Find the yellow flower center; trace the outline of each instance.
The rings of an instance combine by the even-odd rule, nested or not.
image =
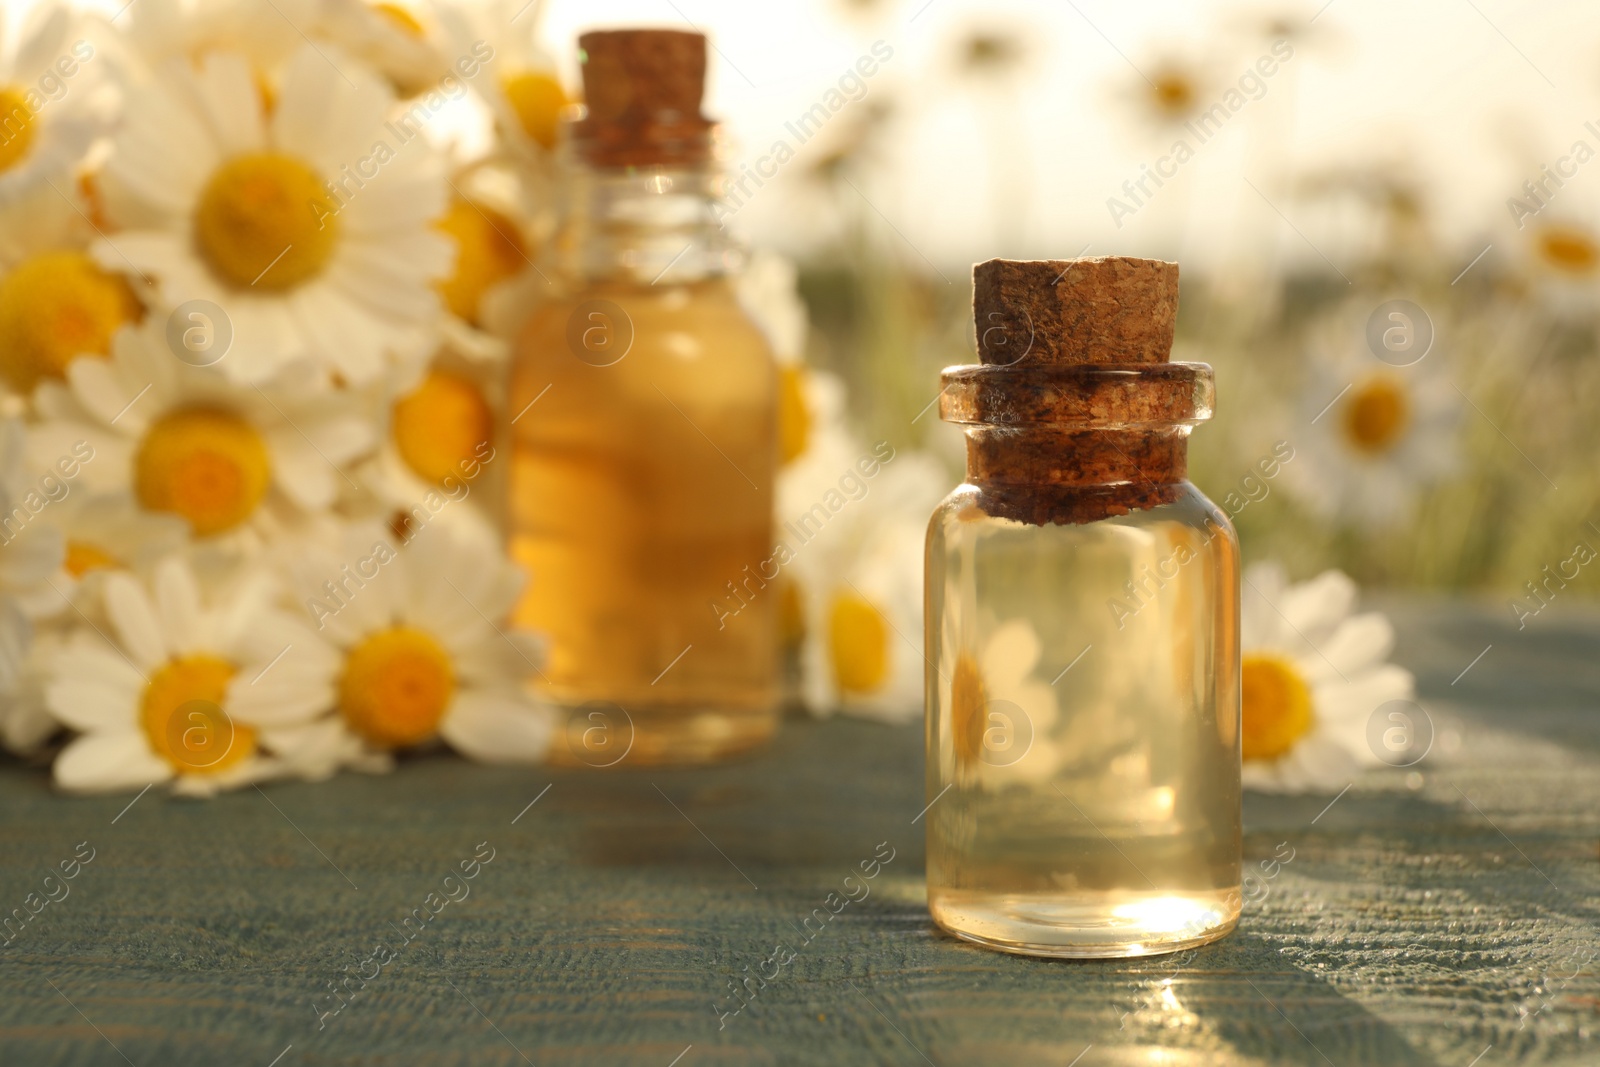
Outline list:
[[[958,656],[952,679],[951,700],[951,722],[955,756],[958,766],[971,766],[980,760],[984,745],[984,736],[987,725],[986,709],[988,701],[978,664],[971,654],[963,653]]]
[[[1246,760],[1272,760],[1288,752],[1298,740],[1310,731],[1313,721],[1311,690],[1296,667],[1286,659],[1272,654],[1249,653],[1243,656],[1241,679],[1242,707],[1242,758]]]
[[[393,409],[392,435],[401,457],[418,476],[432,483],[440,483],[448,476],[462,477],[479,447],[493,439],[493,413],[478,385],[460,375],[432,369],[416,390],[396,402]]]
[[[829,647],[834,676],[840,689],[846,693],[870,693],[881,687],[887,679],[889,670],[889,627],[883,614],[870,602],[853,593],[838,595],[834,600],[829,618]]]
[[[107,569],[121,567],[121,561],[95,544],[77,540],[68,540],[65,547],[64,569],[75,578],[81,578],[92,570]]]
[[[527,261],[523,244],[515,224],[501,214],[458,198],[452,202],[447,214],[435,224],[458,248],[453,274],[435,284],[450,311],[464,321],[479,324],[482,296],[493,285],[517,273]]]
[[[21,90],[9,87],[0,87],[0,174],[16,166],[28,154],[37,133],[34,114]]]
[[[1343,424],[1348,441],[1359,451],[1375,455],[1388,451],[1403,437],[1409,425],[1410,403],[1400,383],[1392,377],[1385,375],[1372,378],[1354,387],[1344,411]]]
[[[278,291],[292,288],[314,277],[325,266],[335,247],[338,225],[331,197],[310,167],[293,157],[264,151],[235,157],[222,164],[210,177],[200,196],[194,222],[194,232],[201,255],[216,274],[232,285]]]
[[[1180,116],[1188,112],[1192,107],[1196,93],[1194,82],[1186,73],[1174,70],[1167,70],[1157,74],[1151,86],[1151,94],[1158,110],[1170,116]]]
[[[141,719],[146,738],[154,751],[180,773],[217,774],[249,758],[257,750],[256,733],[251,727],[233,722],[220,706],[235,671],[233,664],[211,654],[197,654],[173,659],[150,676],[142,700]]]
[[[106,356],[112,337],[117,328],[140,317],[140,304],[121,276],[105,272],[82,251],[57,251],[40,254],[24,261],[0,281],[0,373],[13,388],[27,393],[43,378],[61,379],[69,362],[79,355]]]
[[[1600,264],[1600,245],[1593,234],[1585,230],[1570,226],[1553,225],[1542,228],[1537,237],[1537,248],[1540,255],[1547,264],[1557,270],[1570,275],[1586,276],[1594,273]]]
[[[546,149],[552,149],[556,142],[561,114],[569,101],[558,79],[553,74],[537,71],[527,71],[508,76],[503,83],[503,91],[522,128],[527,135]]]
[[[778,415],[781,463],[787,464],[805,452],[811,428],[811,416],[807,406],[805,392],[806,374],[803,365],[795,364],[780,367]]]
[[[422,39],[425,35],[424,27],[409,10],[398,4],[387,2],[374,3],[373,8],[402,31],[412,37]]]
[[[419,630],[402,625],[368,636],[349,653],[340,685],[341,710],[350,728],[378,748],[398,748],[416,744],[434,735],[452,696],[455,683],[451,659],[434,638]]]
[[[271,467],[266,445],[254,427],[234,413],[208,409],[174,411],[155,422],[139,444],[134,461],[135,492],[146,509],[175,513],[188,520],[197,536],[206,536],[233,528],[250,517],[260,504],[270,483]]]

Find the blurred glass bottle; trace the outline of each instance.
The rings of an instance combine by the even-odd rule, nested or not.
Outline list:
[[[533,576],[514,614],[516,624],[546,632],[552,645],[536,685],[570,710],[566,742],[553,745],[553,759],[595,765],[705,762],[735,754],[766,741],[777,726],[775,596],[749,568],[771,556],[778,374],[768,344],[737,301],[728,274],[736,259],[716,222],[711,122],[700,114],[707,42],[701,34],[666,30],[620,30],[584,34],[579,41],[587,112],[572,128],[566,223],[541,266],[549,295],[531,314],[517,345],[510,380],[511,450],[508,532],[512,554]],[[736,614],[717,609],[735,590],[745,607]]]
[[[1204,364],[1168,363],[1177,305],[1176,264],[1110,257],[1062,262],[990,261],[973,270],[980,365],[946,368],[940,413],[967,434],[967,480],[938,507],[927,534],[927,875],[930,912],[940,925],[961,937],[1001,950],[1047,956],[1128,956],[1179,949],[1217,939],[1234,927],[1240,910],[1241,836],[1238,546],[1231,524],[1186,478],[1187,436],[1213,409],[1212,371]]]

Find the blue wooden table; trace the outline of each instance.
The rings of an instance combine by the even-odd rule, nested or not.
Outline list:
[[[1503,606],[1410,600],[1389,605],[1437,738],[1415,768],[1369,771],[1339,797],[1246,798],[1246,854],[1251,864],[1293,852],[1249,903],[1237,934],[1188,958],[1085,963],[1031,960],[988,953],[938,934],[923,910],[920,731],[848,721],[790,721],[771,750],[745,762],[703,771],[577,773],[476,768],[443,756],[416,759],[394,776],[266,786],[200,804],[161,796],[78,799],[54,796],[40,768],[15,762],[0,767],[0,909],[53,897],[0,950],[0,1065],[122,1065],[590,1064],[695,1067],[711,1064],[1439,1064],[1600,1064],[1600,613],[1547,611],[1520,633]],[[886,855],[868,896],[806,926],[852,868]]]

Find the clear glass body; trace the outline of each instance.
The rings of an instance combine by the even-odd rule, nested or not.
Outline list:
[[[1220,938],[1235,926],[1240,911],[1241,829],[1237,538],[1226,517],[1188,482],[1181,482],[1171,502],[1088,523],[1033,525],[991,515],[982,487],[963,484],[940,505],[930,523],[926,559],[927,739],[927,875],[930,912],[945,930],[988,947],[1032,955],[1075,957],[1133,956],[1181,949]]]
[[[544,695],[573,709],[566,740],[552,745],[552,759],[598,766],[705,762],[736,754],[768,740],[776,725],[776,596],[758,592],[735,617],[716,611],[749,568],[770,557],[776,453],[777,368],[763,335],[741,308],[724,273],[730,259],[710,221],[709,177],[702,171],[580,172],[572,218],[544,269],[550,294],[530,315],[513,358],[508,409],[512,414],[507,532],[512,555],[533,575],[513,619],[550,636],[549,656],[536,683]]]

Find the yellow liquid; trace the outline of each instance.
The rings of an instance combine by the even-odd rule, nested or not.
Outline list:
[[[764,742],[776,727],[776,598],[768,588],[736,615],[722,619],[712,605],[729,601],[729,586],[773,553],[772,502],[776,461],[776,371],[767,343],[721,279],[677,285],[600,284],[538,308],[525,328],[513,367],[508,409],[512,416],[508,533],[512,554],[532,575],[514,615],[516,623],[548,634],[551,651],[537,683],[548,696],[574,709],[566,742],[553,745],[553,759],[602,766],[615,756],[625,765],[704,762],[728,756]],[[598,719],[584,709],[593,701],[606,705]],[[588,742],[590,721],[604,728]]]
[[[1192,487],[1176,503],[1086,525],[1032,526],[980,514],[978,491],[967,485],[953,494],[933,517],[928,554],[927,878],[930,913],[942,927],[963,938],[1005,951],[1063,957],[1130,956],[1178,950],[1220,938],[1234,927],[1240,911],[1241,839],[1238,656],[1238,552],[1231,526],[1207,527],[1208,504]]]

